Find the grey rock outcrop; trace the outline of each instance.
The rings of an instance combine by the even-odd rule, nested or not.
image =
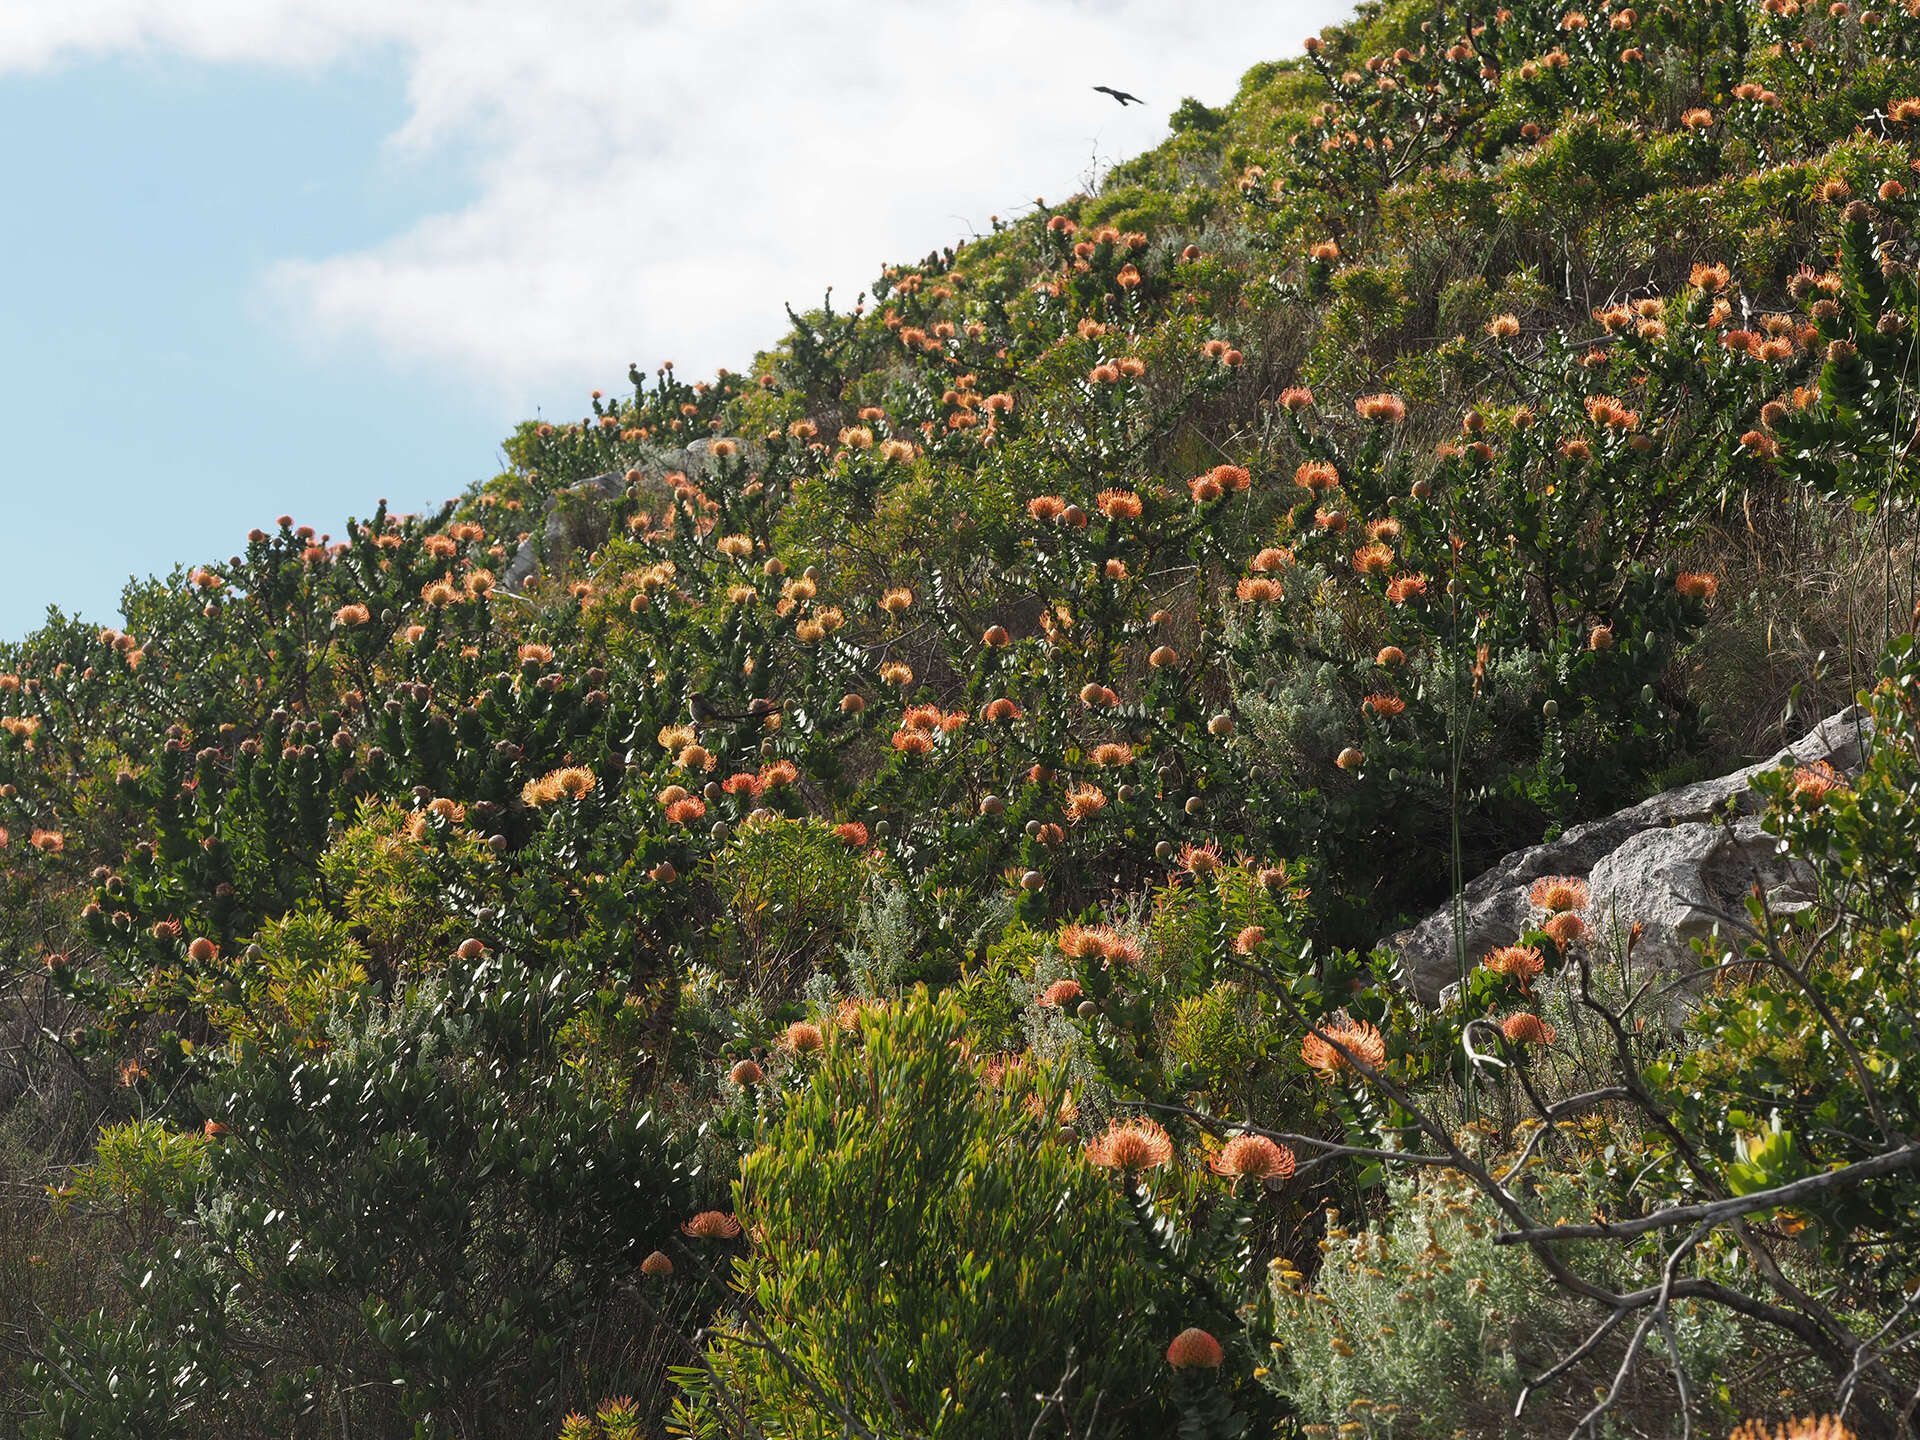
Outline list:
[[[541,513],[541,525],[520,542],[501,579],[505,590],[518,594],[540,567],[542,555],[556,554],[568,543],[567,520],[560,502],[564,496],[582,497],[602,504],[616,499],[626,486],[626,476],[620,472],[607,472],[591,477],[549,497]],[[696,475],[709,464],[710,439],[698,439],[681,449],[652,452],[637,466],[648,479],[656,479],[677,471]]]
[[[1645,928],[1635,951],[1636,962],[1674,967],[1688,963],[1691,940],[1712,930],[1710,908],[1739,914],[1742,899],[1756,882],[1779,909],[1804,905],[1812,895],[1805,867],[1778,853],[1774,841],[1761,831],[1757,814],[1763,800],[1752,788],[1753,777],[1784,764],[1828,763],[1843,774],[1858,770],[1863,744],[1860,714],[1850,709],[1825,720],[1786,751],[1726,776],[1670,790],[1608,817],[1573,828],[1554,841],[1513,853],[1465,887],[1461,905],[1465,954],[1471,963],[1497,946],[1512,944],[1534,919],[1527,889],[1540,876],[1565,875],[1584,878],[1591,890],[1587,921],[1605,939],[1637,921]],[[1418,925],[1384,939],[1381,947],[1396,954],[1403,983],[1422,1001],[1432,1004],[1458,979],[1455,906],[1448,905]]]

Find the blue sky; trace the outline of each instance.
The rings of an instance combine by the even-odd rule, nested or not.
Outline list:
[[[338,66],[309,75],[212,68],[174,57],[110,59],[0,82],[0,145],[16,206],[0,234],[0,335],[0,424],[9,438],[0,482],[11,563],[0,569],[0,637],[16,637],[42,620],[47,604],[110,620],[127,576],[230,553],[250,526],[288,511],[330,528],[390,490],[396,503],[435,501],[496,470],[503,413],[453,378],[358,363],[338,346],[306,341],[259,281],[278,257],[354,249],[388,235],[431,206],[458,206],[471,190],[455,168],[383,153],[380,141],[406,118],[393,64]]]
[[[1225,101],[1247,65],[1285,54],[1346,8],[1329,0],[1216,0],[1204,7],[1131,0],[633,0],[618,4],[498,0],[18,0],[0,9],[0,148],[14,204],[0,235],[0,422],[8,439],[0,471],[0,640],[39,625],[49,604],[110,624],[126,579],[233,553],[249,528],[283,512],[328,531],[385,497],[406,508],[437,502],[498,469],[498,442],[523,416],[576,417],[591,387],[619,388],[628,363],[671,359],[689,377],[746,365],[783,331],[782,303],[814,304],[829,283],[847,300],[888,261],[915,257],[1044,197],[1065,197],[1106,165],[1156,143],[1182,95]],[[1122,110],[1091,85],[1133,89],[1149,103]]]

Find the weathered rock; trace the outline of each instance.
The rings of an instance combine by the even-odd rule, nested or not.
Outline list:
[[[542,525],[539,532],[542,543],[537,543],[533,532],[519,546],[501,578],[505,589],[518,594],[540,566],[540,555],[553,553],[565,545],[567,536],[565,516],[559,506],[565,495],[583,496],[603,502],[614,500],[626,486],[626,475],[620,472],[607,472],[591,477],[549,497],[541,513]],[[713,440],[704,438],[690,442],[685,448],[651,453],[637,466],[645,476],[656,479],[671,472],[697,473],[711,463],[710,450]]]
[[[1844,773],[1858,770],[1862,748],[1858,713],[1850,709],[1825,720],[1789,750],[1726,776],[1670,790],[1608,817],[1573,828],[1554,841],[1509,855],[1465,888],[1459,906],[1464,946],[1456,946],[1456,909],[1450,904],[1414,927],[1386,938],[1381,946],[1397,954],[1402,981],[1423,1001],[1433,1004],[1459,977],[1459,953],[1473,963],[1492,949],[1513,942],[1535,918],[1526,892],[1535,878],[1565,874],[1587,879],[1592,896],[1586,918],[1603,939],[1637,921],[1645,928],[1635,951],[1636,964],[1675,966],[1686,963],[1692,939],[1712,930],[1711,908],[1736,913],[1755,882],[1783,909],[1807,903],[1810,878],[1799,864],[1781,856],[1754,816],[1763,803],[1752,787],[1753,777],[1783,764],[1808,765],[1823,761]]]
[[[533,534],[521,542],[502,577],[502,582],[507,590],[518,593],[538,568],[541,549],[550,552],[565,541],[565,528],[563,518],[558,509],[559,493],[549,497],[542,511],[544,546],[536,546]],[[615,472],[608,472],[588,478],[564,493],[592,493],[604,500],[611,500],[624,486],[624,476]]]

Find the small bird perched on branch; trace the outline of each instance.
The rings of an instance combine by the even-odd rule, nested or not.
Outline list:
[[[689,704],[692,715],[696,723],[735,722],[748,719],[759,720],[779,709],[777,702],[763,698],[754,698],[744,713],[730,713],[718,711],[705,694],[696,692],[689,696]]]
[[[1126,92],[1103,85],[1097,85],[1092,88],[1097,92],[1111,96],[1124,107],[1130,103],[1137,104],[1145,104],[1138,97]]]

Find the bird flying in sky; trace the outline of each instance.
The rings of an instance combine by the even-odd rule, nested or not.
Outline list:
[[[1095,91],[1111,96],[1124,107],[1130,103],[1139,104],[1143,103],[1140,98],[1129,93],[1104,85],[1097,85],[1092,87]]]

